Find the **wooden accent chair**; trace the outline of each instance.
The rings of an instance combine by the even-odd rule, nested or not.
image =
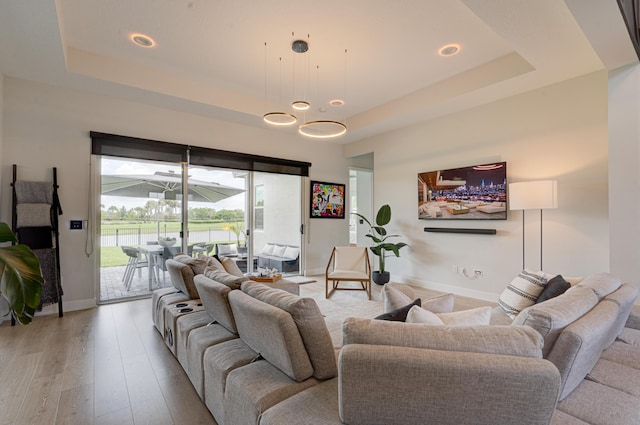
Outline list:
[[[371,268],[368,255],[368,249],[365,247],[334,247],[331,254],[325,273],[325,295],[327,299],[336,290],[362,290],[366,291],[369,299],[371,299]],[[340,281],[346,281],[359,282],[362,287],[339,287]],[[331,282],[331,290],[328,288]]]

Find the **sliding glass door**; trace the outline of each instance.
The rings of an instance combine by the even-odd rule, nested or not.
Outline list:
[[[164,262],[178,253],[216,255],[231,258],[243,273],[249,273],[264,269],[274,269],[286,275],[298,275],[301,267],[301,196],[302,176],[255,172],[174,163],[100,156],[100,221],[97,241],[100,254],[100,278],[99,301],[103,303],[147,296],[155,289],[171,285]],[[187,177],[186,188],[182,181]]]
[[[253,213],[252,250],[255,265],[261,269],[275,270],[285,275],[299,275],[302,265],[300,259],[302,258],[301,247],[302,236],[301,232],[302,218],[301,190],[302,178],[298,176],[256,172],[253,175],[252,193],[253,197],[252,207]]]

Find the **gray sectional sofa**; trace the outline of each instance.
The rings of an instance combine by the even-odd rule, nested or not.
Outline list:
[[[593,424],[629,425],[640,423],[640,310],[631,311],[639,291],[609,275],[590,276],[562,295],[524,310],[509,324],[486,326],[434,326],[348,317],[343,324],[343,347],[336,351],[316,301],[281,290],[215,269],[197,274],[189,265],[168,263],[176,287],[157,290],[153,295],[153,322],[170,350],[176,355],[198,393],[219,424],[231,425],[334,424],[395,424],[418,423],[449,424],[547,424],[562,425]]]

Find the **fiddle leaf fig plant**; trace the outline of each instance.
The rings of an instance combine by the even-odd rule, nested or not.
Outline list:
[[[29,324],[32,320],[36,310],[39,306],[42,288],[43,279],[38,259],[28,246],[20,244],[0,247],[0,295],[8,301],[11,315],[22,324]],[[17,239],[7,224],[0,222],[0,243],[17,242]]]
[[[388,238],[399,237],[401,235],[389,235],[385,227],[391,220],[391,209],[389,205],[385,203],[378,211],[376,215],[375,226],[365,217],[358,213],[352,213],[361,218],[368,224],[370,228],[369,233],[365,236],[370,238],[375,244],[369,248],[379,259],[379,273],[385,273],[385,257],[387,256],[386,252],[392,252],[396,257],[400,257],[400,249],[408,245],[404,242],[394,243],[386,241]]]

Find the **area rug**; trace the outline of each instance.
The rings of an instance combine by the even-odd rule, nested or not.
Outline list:
[[[285,279],[299,284],[304,284],[316,282],[316,280],[314,279],[303,276],[292,276],[290,277],[285,277]]]

